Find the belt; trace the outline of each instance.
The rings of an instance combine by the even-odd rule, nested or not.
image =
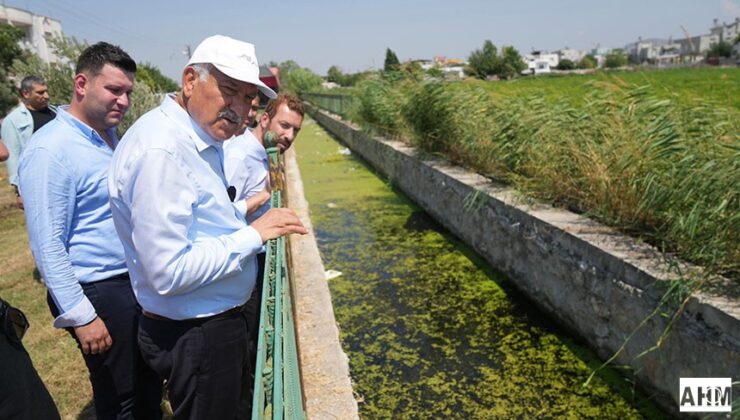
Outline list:
[[[142,315],[150,319],[159,321],[178,322],[202,322],[210,320],[230,317],[236,315],[240,313],[245,309],[246,303],[245,304],[235,307],[221,313],[214,315],[206,317],[178,320],[172,319],[156,314],[143,310],[142,311]]]

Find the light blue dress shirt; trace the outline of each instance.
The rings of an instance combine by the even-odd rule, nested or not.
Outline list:
[[[159,107],[142,116],[126,133],[114,154],[108,180],[113,218],[123,245],[135,295],[145,311],[178,320],[211,316],[246,303],[255,285],[255,254],[263,247],[259,233],[247,225],[244,218],[231,203],[223,173],[223,144],[213,139],[197,126],[187,113],[171,96],[167,96]]]
[[[96,312],[84,293],[80,284],[102,280],[127,272],[123,247],[117,236],[110,211],[107,184],[108,168],[113,152],[97,132],[68,113],[65,107],[59,107],[56,118],[35,133],[28,142],[20,160],[19,171],[20,186],[23,196],[30,246],[38,268],[53,299],[60,311],[53,325],[59,328],[83,325],[95,319]],[[107,132],[115,146],[117,139],[114,128]]]
[[[243,134],[225,142],[223,147],[225,159],[224,164],[225,175],[229,185],[236,187],[236,198],[235,203],[242,213],[246,213],[246,199],[264,190],[269,179],[269,169],[268,156],[265,148],[254,135],[251,131],[248,130]],[[270,200],[247,217],[248,224],[253,222],[271,208]]]

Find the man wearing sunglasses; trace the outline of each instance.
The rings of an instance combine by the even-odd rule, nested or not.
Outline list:
[[[25,315],[18,309],[11,306],[5,301],[0,298],[0,419],[60,419],[59,413],[50,395],[35,369],[30,358],[21,341],[29,325]]]

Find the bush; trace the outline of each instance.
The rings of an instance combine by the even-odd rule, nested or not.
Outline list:
[[[564,59],[559,61],[558,66],[557,64],[556,69],[561,70],[572,70],[576,68],[576,67],[575,63],[571,60],[567,59]]]
[[[289,60],[282,63],[278,66],[280,70],[280,87],[281,91],[298,96],[302,93],[318,89],[323,81],[321,77],[310,70],[299,66],[295,61]]]
[[[578,66],[579,69],[592,69],[597,67],[597,60],[591,55],[586,55],[579,61]]]
[[[711,45],[709,50],[707,53],[707,57],[725,57],[729,58],[731,56],[733,46],[726,42],[722,41]]]
[[[628,64],[628,58],[622,49],[614,49],[610,53],[606,55],[605,60],[604,66],[607,68],[614,68],[623,67]]]

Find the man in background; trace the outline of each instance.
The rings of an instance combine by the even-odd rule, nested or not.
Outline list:
[[[18,188],[18,164],[26,144],[32,135],[55,117],[55,111],[49,107],[49,92],[44,80],[36,76],[31,75],[24,78],[21,82],[20,90],[21,98],[21,104],[10,112],[3,121],[0,137],[8,148],[9,156],[7,165],[9,182],[15,189],[18,207],[23,210],[23,201]]]
[[[226,142],[224,146],[224,163],[225,173],[228,183],[236,189],[236,206],[245,216],[250,224],[270,209],[269,166],[265,143],[266,133],[271,132],[278,148],[282,154],[291,146],[301,128],[304,115],[303,103],[293,95],[279,94],[276,99],[271,99],[253,131],[247,130],[242,134]],[[245,308],[250,329],[250,344],[255,357],[258,337],[259,315],[261,303],[262,283],[266,256],[264,250],[257,254],[257,278],[256,286]],[[256,117],[256,111],[248,116],[254,121]]]
[[[161,417],[161,381],[142,360],[136,340],[136,332],[140,311],[131,287],[123,247],[116,233],[111,214],[107,184],[108,168],[118,142],[116,128],[129,108],[129,98],[133,87],[136,64],[124,50],[101,41],[87,48],[78,58],[71,105],[59,108],[55,119],[36,133],[29,142],[20,162],[19,176],[31,249],[39,271],[48,289],[48,302],[56,328],[65,328],[78,343],[90,374],[97,419],[135,418],[148,419]]]

